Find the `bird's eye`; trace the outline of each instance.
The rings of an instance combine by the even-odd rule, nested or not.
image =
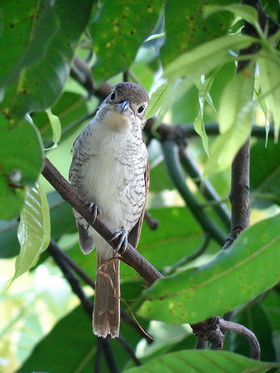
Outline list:
[[[110,100],[113,101],[114,100],[116,96],[115,92],[113,92],[110,97]]]
[[[144,111],[145,107],[146,106],[140,106],[138,109],[138,113],[140,114]]]

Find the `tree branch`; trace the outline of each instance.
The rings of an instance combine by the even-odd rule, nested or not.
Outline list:
[[[250,357],[255,360],[260,360],[260,346],[258,341],[254,333],[250,330],[244,326],[234,322],[228,321],[225,320],[220,318],[219,320],[220,328],[221,328],[225,331],[229,331],[238,333],[246,338],[249,344],[250,348]]]
[[[250,225],[250,136],[242,147],[241,147],[234,160],[232,165],[231,176],[231,188],[229,197],[232,207],[232,215],[230,236],[227,240],[224,249],[228,248],[236,238],[244,229]],[[251,6],[257,10],[259,18],[259,23],[262,30],[268,29],[268,36],[273,35],[279,28],[264,12],[260,0],[243,0],[242,3]],[[254,43],[247,48],[239,50],[239,56],[247,56],[255,54],[261,47],[259,43]],[[244,22],[244,27],[241,33],[255,37],[259,37],[256,28],[247,22]],[[244,60],[239,60],[237,66],[237,73],[240,73],[250,63],[250,59],[246,59]]]
[[[247,328],[242,325],[233,322],[227,321],[221,318],[215,316],[208,319],[202,322],[191,325],[193,332],[198,338],[212,343],[214,349],[220,349],[223,347],[224,337],[224,332],[229,331],[235,332],[245,337],[249,343],[250,349],[250,355],[252,359],[259,360],[260,358],[260,346],[258,341],[254,333]],[[221,328],[223,331],[222,333]]]

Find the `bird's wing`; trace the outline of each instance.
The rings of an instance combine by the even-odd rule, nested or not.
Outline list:
[[[135,248],[137,247],[140,237],[143,221],[145,213],[145,210],[147,197],[150,181],[150,175],[148,161],[146,165],[145,178],[145,182],[146,190],[145,197],[145,201],[141,215],[138,221],[132,229],[129,234],[128,238],[128,242]]]

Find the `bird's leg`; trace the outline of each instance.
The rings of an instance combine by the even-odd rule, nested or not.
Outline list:
[[[122,247],[124,253],[125,249],[126,250],[128,243],[128,231],[124,229],[121,229],[115,233],[110,241],[111,242],[117,239],[118,240],[118,244],[115,248],[115,250],[119,251]]]
[[[91,202],[88,204],[90,211],[91,209],[94,221],[93,221],[94,223],[98,215],[101,215],[101,211],[99,207],[93,202]]]

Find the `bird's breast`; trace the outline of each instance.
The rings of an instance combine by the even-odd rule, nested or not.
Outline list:
[[[80,190],[84,196],[89,202],[94,201],[101,210],[103,217],[111,223],[115,228],[119,229],[123,227],[129,230],[135,225],[141,214],[145,200],[145,171],[147,159],[147,152],[141,137],[120,135],[109,133],[95,135],[94,133],[89,135],[92,139],[88,137],[86,143],[81,148],[80,153],[87,154],[85,161],[81,167],[83,177],[80,181]]]

